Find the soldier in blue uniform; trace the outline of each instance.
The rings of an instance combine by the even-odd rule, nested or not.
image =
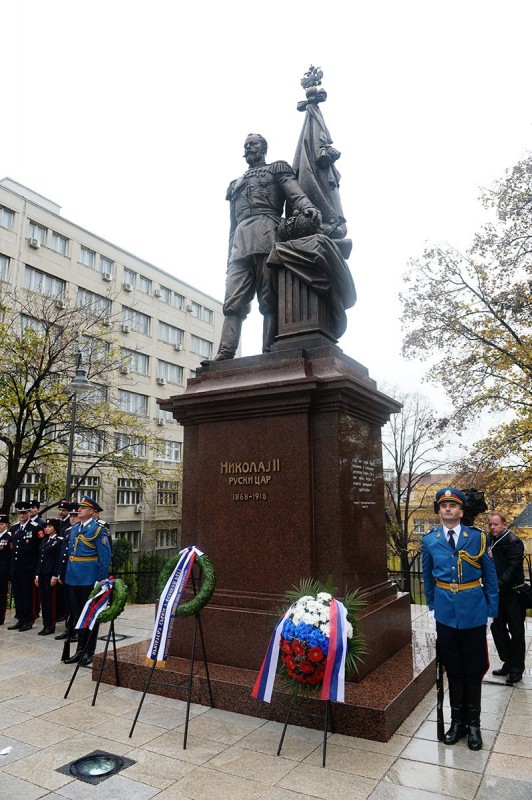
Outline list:
[[[0,514],[0,625],[4,625],[7,605],[8,589],[13,547],[11,534],[8,529],[9,523],[9,519],[8,515]]]
[[[78,512],[79,521],[70,532],[68,560],[65,579],[69,598],[70,611],[75,625],[95,583],[108,577],[111,554],[106,528],[93,518],[93,511],[103,511],[98,502],[86,495],[80,500]],[[64,663],[75,663],[79,661],[82,666],[89,666],[94,654],[98,632],[98,622],[91,631],[87,629],[80,629],[78,633],[78,648],[75,654]],[[82,660],[81,657],[86,644],[86,651]]]
[[[35,522],[30,519],[30,503],[25,501],[18,501],[14,506],[19,512],[19,522],[11,530],[13,541],[13,555],[11,567],[11,577],[17,621],[14,625],[8,627],[8,630],[17,630],[21,632],[30,630],[35,619],[35,592],[34,579],[43,529]]]
[[[448,679],[451,710],[451,726],[445,735],[444,742],[451,745],[467,734],[468,746],[472,751],[482,749],[480,726],[481,696],[482,679],[489,666],[486,633],[487,623],[497,616],[498,604],[498,588],[495,567],[487,546],[486,535],[476,528],[461,524],[466,497],[459,489],[449,487],[438,490],[436,497],[441,525],[429,532],[422,540],[422,559],[425,593],[429,609],[434,612],[439,646]]]
[[[66,584],[66,573],[69,556],[70,533],[79,520],[78,515],[79,504],[76,502],[61,501],[64,505],[67,514],[66,518],[62,518],[61,525],[61,533],[62,541],[60,550],[56,564],[55,573],[57,580],[57,584],[63,596],[63,609],[65,624],[65,628],[63,632],[55,637],[56,640],[65,640],[69,638],[71,642],[77,641],[77,635],[74,631],[73,626],[77,620],[73,620],[69,605],[69,596]]]

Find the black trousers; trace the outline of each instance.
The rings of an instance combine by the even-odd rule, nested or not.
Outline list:
[[[86,586],[75,586],[66,584],[66,588],[68,593],[68,600],[72,622],[72,628],[76,627],[79,617],[88,598],[94,586],[93,584]],[[99,626],[97,621],[91,631],[87,628],[83,635],[78,635],[78,649],[82,649],[88,639],[86,651],[89,655],[93,655],[95,650]]]
[[[442,660],[446,670],[449,682],[467,685],[480,683],[489,666],[486,632],[486,626],[482,626],[465,629],[456,629],[437,622],[436,627]]]
[[[0,624],[4,624],[7,605],[8,592],[9,584],[9,574],[0,574]]]
[[[12,587],[15,604],[16,616],[20,626],[27,625],[32,625],[35,619],[34,598],[34,570],[31,571],[13,574],[12,579]]]
[[[52,573],[49,574],[43,574],[38,576],[39,580],[39,589],[41,601],[41,605],[43,625],[46,628],[55,629],[56,617],[56,587],[51,586]]]
[[[524,625],[526,612],[515,592],[500,593],[498,615],[491,625],[491,630],[498,655],[511,675],[522,675],[525,667],[525,629]]]

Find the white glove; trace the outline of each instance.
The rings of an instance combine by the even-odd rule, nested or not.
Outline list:
[[[488,617],[487,622],[487,626],[490,627],[494,620],[494,618],[492,617]]]
[[[434,610],[429,610],[428,613],[428,627],[431,629],[435,630],[436,628],[435,615]]]

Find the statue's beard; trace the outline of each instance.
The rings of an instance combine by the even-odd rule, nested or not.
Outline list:
[[[254,166],[259,163],[260,163],[263,158],[263,153],[246,153],[245,158],[249,166]]]

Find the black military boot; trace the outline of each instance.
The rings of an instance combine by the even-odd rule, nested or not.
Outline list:
[[[470,750],[476,751],[481,750],[483,745],[480,728],[481,696],[481,683],[476,684],[469,684],[466,688],[467,718],[467,724],[468,728],[467,735],[467,743]]]
[[[278,331],[278,321],[277,314],[267,313],[269,314],[264,314],[263,321],[263,353],[270,352],[271,346],[275,341]]]
[[[453,745],[466,735],[467,731],[464,716],[464,711],[463,707],[464,701],[464,688],[462,684],[453,683],[449,683],[449,695],[451,710],[451,725],[449,729],[445,734],[443,740],[446,745]]]
[[[65,664],[71,664],[79,662],[81,658],[86,640],[85,635],[85,629],[79,629],[78,633],[77,646],[76,653],[75,651],[74,655],[64,661]]]

